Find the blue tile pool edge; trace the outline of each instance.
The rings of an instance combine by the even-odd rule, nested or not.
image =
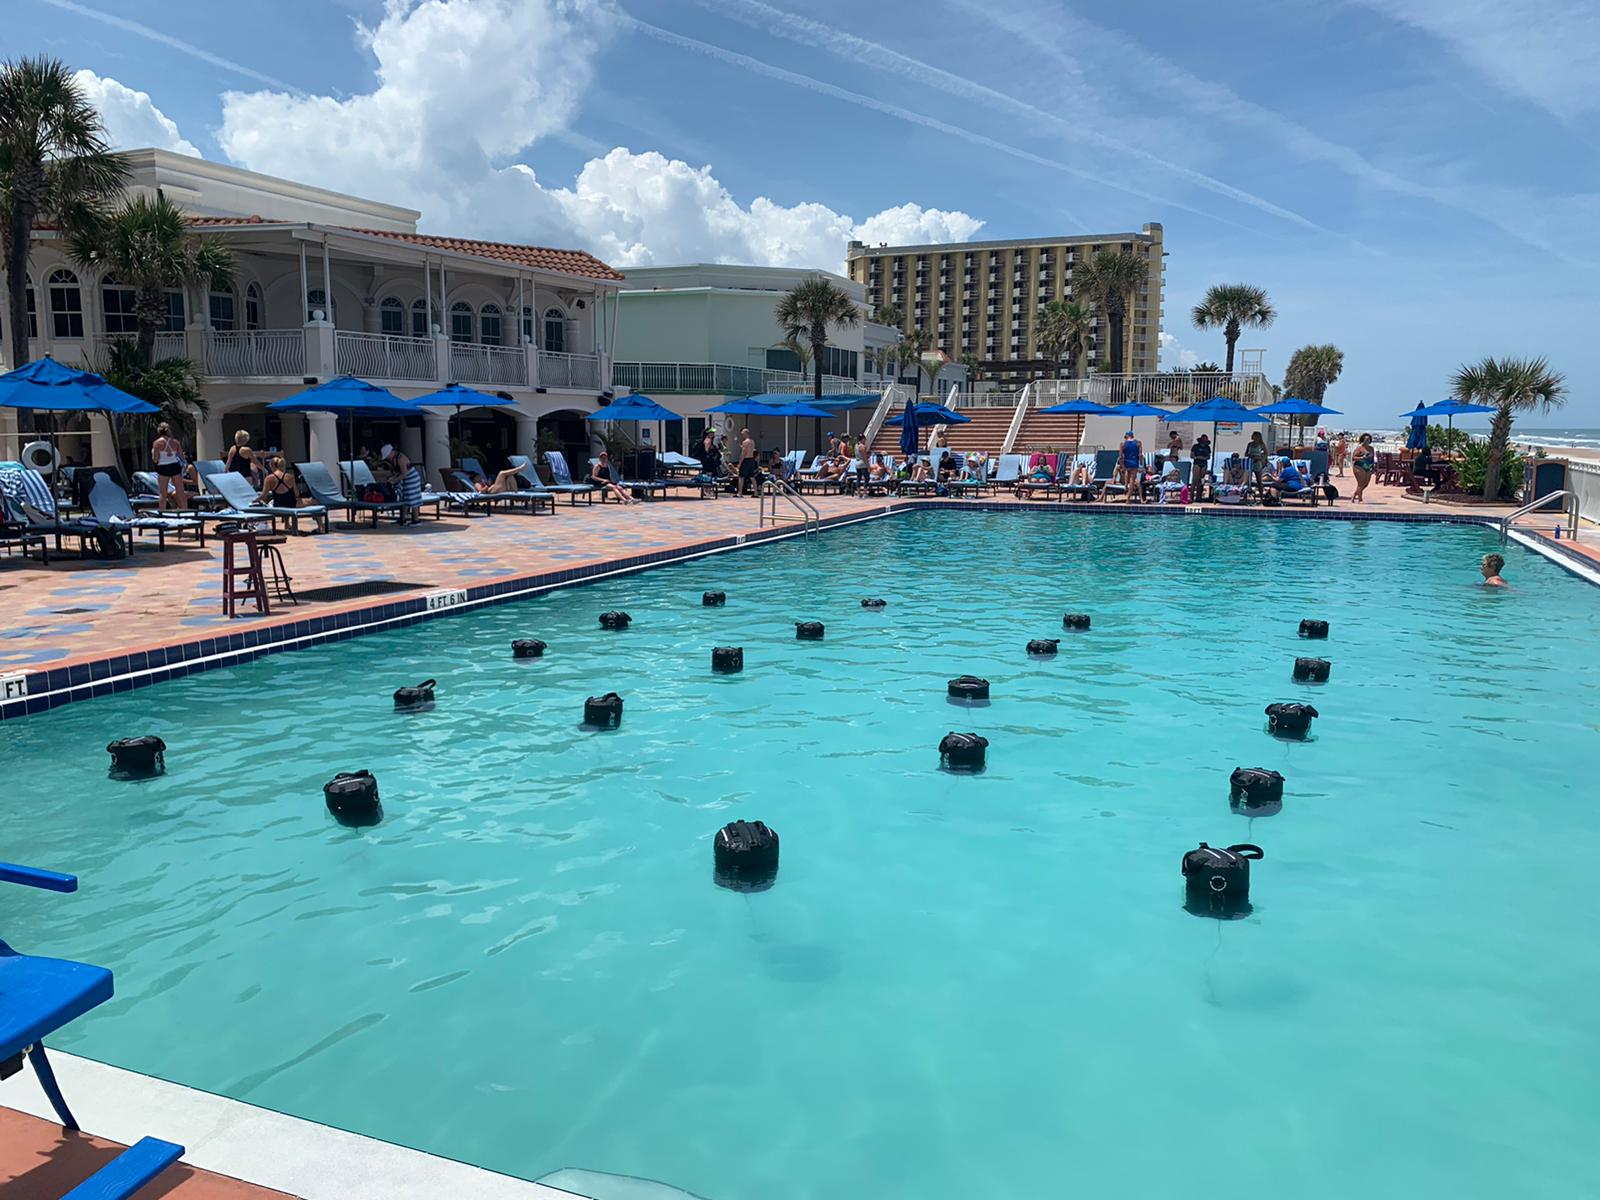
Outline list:
[[[159,683],[193,673],[238,664],[264,655],[307,647],[524,598],[548,591],[807,534],[804,528],[792,526],[751,532],[656,552],[457,589],[445,588],[385,603],[259,628],[251,628],[147,651],[112,654],[103,659],[29,672],[14,672],[25,680],[25,696],[0,703],[0,721],[30,715],[69,703]],[[1331,520],[1498,526],[1497,517],[1456,514],[1392,513],[1244,508],[1080,503],[1049,505],[1029,501],[921,499],[888,504],[820,520],[818,528],[835,528],[907,512],[933,511],[1110,514],[1180,518],[1192,516],[1253,520]],[[1589,582],[1600,586],[1600,574],[1589,560],[1544,537],[1513,530],[1510,537]]]

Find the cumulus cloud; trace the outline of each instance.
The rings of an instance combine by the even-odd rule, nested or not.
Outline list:
[[[1193,369],[1200,361],[1197,353],[1182,346],[1171,332],[1162,331],[1159,336],[1159,367],[1166,369],[1176,368]]]
[[[904,204],[858,221],[819,202],[786,205],[761,196],[741,205],[706,167],[620,147],[587,162],[570,186],[552,185],[515,157],[541,138],[563,137],[594,79],[594,56],[614,31],[614,19],[599,0],[387,0],[381,21],[358,32],[376,64],[376,86],[346,99],[268,91],[226,93],[219,142],[229,158],[251,169],[421,209],[424,229],[460,235],[580,246],[620,266],[703,260],[842,269],[846,241],[936,242],[971,237],[982,224],[970,215]]]
[[[108,144],[114,149],[159,148],[201,158],[199,148],[181,136],[176,124],[156,107],[148,93],[131,88],[112,78],[102,77],[90,70],[83,69],[74,73],[74,80],[88,101],[97,109],[106,128]]]

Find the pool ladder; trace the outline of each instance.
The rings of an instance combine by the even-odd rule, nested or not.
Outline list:
[[[810,502],[786,481],[769,475],[764,478],[758,497],[759,503],[759,524],[763,526],[781,523],[798,523],[803,525],[806,535],[815,534],[820,527],[820,513]],[[787,502],[785,508],[780,512],[780,500]]]
[[[1576,493],[1570,490],[1559,490],[1547,494],[1519,508],[1506,516],[1499,522],[1500,544],[1504,545],[1507,541],[1510,529],[1517,518],[1544,508],[1554,501],[1561,501],[1568,530],[1568,538],[1576,539],[1579,514],[1579,499]]]

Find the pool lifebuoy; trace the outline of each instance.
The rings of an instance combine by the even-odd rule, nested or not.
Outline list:
[[[51,474],[59,464],[59,456],[54,446],[47,441],[37,440],[27,444],[22,451],[22,460],[25,465],[40,474],[47,476]]]

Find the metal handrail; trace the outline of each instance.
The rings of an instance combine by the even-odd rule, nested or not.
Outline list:
[[[781,522],[798,522],[803,524],[805,533],[810,536],[820,529],[820,511],[786,481],[770,474],[764,479],[758,498],[758,524],[764,526]],[[778,500],[780,496],[789,502],[798,515],[779,514],[778,509]]]
[[[1008,454],[1012,452],[1016,440],[1019,435],[1034,393],[1034,385],[1030,381],[1017,396],[1017,400],[1011,421],[1001,447],[1001,454]]]
[[[1510,529],[1515,519],[1541,509],[1552,501],[1557,500],[1563,501],[1563,511],[1567,518],[1569,538],[1576,538],[1579,513],[1579,505],[1577,493],[1566,488],[1545,495],[1525,505],[1501,519],[1499,543],[1503,545],[1507,542]]]

